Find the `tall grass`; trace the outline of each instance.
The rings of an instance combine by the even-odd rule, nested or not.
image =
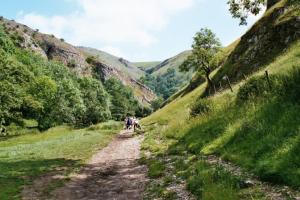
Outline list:
[[[216,154],[254,173],[262,179],[273,183],[289,185],[296,188],[300,188],[300,162],[298,154],[300,153],[300,119],[299,115],[300,109],[299,99],[300,91],[299,87],[300,75],[300,41],[290,47],[287,51],[267,67],[270,74],[271,84],[271,90],[265,79],[263,70],[252,75],[253,78],[241,82],[233,86],[233,93],[228,90],[207,99],[210,108],[197,117],[192,118],[190,114],[191,108],[195,109],[199,100],[199,96],[203,93],[205,85],[200,86],[192,92],[183,97],[179,97],[162,109],[142,121],[148,131],[143,145],[144,151],[150,151],[153,156],[161,156],[184,155],[189,154],[198,156],[212,154]],[[209,191],[219,190],[212,184],[200,182],[202,176],[196,176],[210,169],[210,167],[199,168],[198,173],[190,173],[199,178],[194,179],[189,176],[185,177],[189,186],[188,188],[201,199],[217,199],[222,198],[222,192],[216,194],[215,198],[209,198],[196,190]],[[188,173],[193,171],[195,163],[191,163],[182,170]],[[238,196],[244,191],[234,187],[231,191],[233,196]],[[221,181],[222,188],[231,188],[231,182]],[[254,190],[252,194],[258,192]]]

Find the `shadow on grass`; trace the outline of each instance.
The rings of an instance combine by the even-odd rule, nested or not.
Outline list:
[[[69,170],[77,168],[81,165],[80,161],[76,160],[58,159],[41,159],[39,160],[25,160],[9,162],[5,162],[0,160],[0,200],[13,199],[19,199],[21,190],[23,185],[31,184],[34,179],[50,171]]]
[[[280,99],[273,99],[262,104],[258,104],[252,108],[247,108],[247,104],[243,108],[237,105],[210,116],[198,123],[192,124],[191,127],[176,144],[172,145],[169,149],[169,154],[178,154],[181,152],[187,151],[193,154],[200,154],[201,150],[208,145],[212,144],[216,145],[211,153],[217,154],[230,161],[234,162],[243,167],[255,173],[263,180],[278,184],[284,184],[300,188],[300,159],[299,155],[300,151],[300,117],[299,113],[300,109],[300,105]],[[231,136],[227,140],[223,140],[219,143],[215,143],[219,138],[227,134],[226,130],[230,130]],[[235,127],[236,122],[239,126]]]

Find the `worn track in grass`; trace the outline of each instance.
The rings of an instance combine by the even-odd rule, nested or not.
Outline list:
[[[105,148],[95,154],[85,166],[78,173],[71,176],[71,180],[65,184],[65,186],[57,189],[51,193],[51,197],[43,197],[37,192],[32,191],[39,191],[42,179],[35,181],[37,184],[34,183],[31,187],[27,189],[27,192],[23,192],[23,199],[49,199],[49,198],[57,200],[138,200],[143,198],[143,193],[146,180],[147,169],[145,165],[140,165],[138,161],[140,157],[140,143],[142,140],[142,136],[134,136],[131,131],[121,131],[119,135]]]

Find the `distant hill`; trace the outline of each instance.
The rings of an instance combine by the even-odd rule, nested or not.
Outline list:
[[[179,67],[186,59],[191,53],[191,51],[189,50],[187,50],[171,58],[165,60],[154,67],[148,70],[148,73],[155,75],[162,74],[166,73],[168,69],[175,69],[178,73],[179,71]]]
[[[192,78],[193,74],[194,74],[192,70],[188,72],[181,72],[179,69],[180,65],[184,62],[191,53],[191,51],[185,51],[171,58],[167,59],[153,67],[154,62],[152,63],[143,63],[139,66],[143,66],[146,74],[141,81],[153,90],[154,90],[157,95],[162,97],[166,99],[175,93],[179,90],[184,86],[188,84]]]
[[[132,63],[133,65],[137,67],[143,71],[145,71],[150,70],[150,69],[155,67],[156,66],[162,62],[160,61],[151,61],[149,62],[136,62]]]
[[[13,20],[8,20],[4,18],[0,19],[6,31],[19,42],[17,43],[21,48],[31,50],[48,60],[58,61],[69,67],[73,71],[83,76],[93,76],[93,68],[99,68],[105,79],[113,77],[119,80],[124,84],[132,88],[136,97],[142,104],[149,105],[150,102],[156,98],[156,96],[149,88],[138,82],[139,77],[145,73],[124,59],[116,57],[105,52],[96,50],[91,48],[76,47],[66,42],[62,39],[57,38],[53,35],[40,33],[39,30],[34,30],[27,26],[16,22]],[[86,61],[89,56],[95,56],[97,60],[97,66],[92,66]]]
[[[117,57],[106,52],[92,48],[86,47],[78,47],[84,54],[88,54],[94,56],[99,59],[99,60],[105,64],[124,72],[128,74],[136,79],[140,78],[143,74],[144,76],[144,71],[139,68],[134,64],[130,62],[123,58]]]

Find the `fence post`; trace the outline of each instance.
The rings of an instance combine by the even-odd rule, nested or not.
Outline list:
[[[229,86],[231,90],[232,93],[233,91],[233,87],[232,89],[231,83],[228,76],[226,74],[226,79]]]
[[[268,71],[266,69],[265,74],[266,78],[270,91],[272,88],[272,86],[270,80]]]

